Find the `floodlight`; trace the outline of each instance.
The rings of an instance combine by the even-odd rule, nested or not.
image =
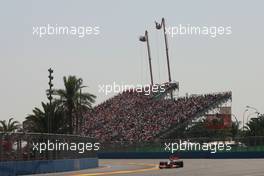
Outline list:
[[[144,36],[140,36],[139,39],[139,41],[144,42],[146,42],[146,37]]]
[[[156,27],[156,29],[160,30],[162,27],[163,26],[159,23],[155,21]]]

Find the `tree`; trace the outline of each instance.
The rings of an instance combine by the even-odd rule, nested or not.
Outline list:
[[[78,116],[80,116],[80,113],[77,113],[84,109],[91,109],[92,107],[92,103],[96,102],[95,101],[96,96],[92,94],[88,93],[82,93],[80,92],[83,87],[83,80],[80,78],[75,77],[77,76],[70,76],[66,77],[64,76],[63,78],[65,89],[61,89],[55,90],[55,95],[59,96],[59,100],[58,98],[57,101],[63,107],[66,112],[67,116],[67,121],[69,125],[69,132],[72,134],[74,131],[73,125],[75,124],[75,130],[77,131],[78,127],[80,123]],[[75,123],[74,121],[75,118]]]
[[[11,118],[7,121],[9,122],[7,124],[6,120],[1,120],[0,123],[0,131],[3,132],[14,132],[19,129],[21,125],[20,124],[18,121],[12,121],[15,119]]]
[[[67,132],[67,127],[65,124],[64,113],[62,108],[58,106],[57,102],[52,102],[52,104],[42,102],[42,106],[43,110],[40,109],[36,107],[33,110],[33,114],[31,114],[26,117],[26,121],[24,122],[25,130],[29,132],[46,133],[48,133],[48,118],[50,115],[50,120],[52,121],[50,129],[51,134],[52,133],[58,133],[62,134]]]
[[[252,118],[246,125],[246,133],[245,131],[246,136],[264,136],[264,114],[260,115],[256,118]]]
[[[241,130],[239,128],[241,122],[233,121],[232,124],[230,132],[231,132],[233,138],[234,138],[240,135],[241,134]]]

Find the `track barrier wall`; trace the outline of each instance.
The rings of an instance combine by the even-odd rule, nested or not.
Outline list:
[[[133,141],[110,141],[100,143],[100,150],[94,151],[96,150],[80,153],[81,150],[76,151],[68,150],[46,150],[41,153],[41,152],[34,150],[34,143],[48,144],[49,141],[55,143],[59,141],[68,144],[84,144],[97,142],[96,140],[82,136],[71,135],[51,134],[25,133],[0,133],[0,176],[29,174],[72,171],[97,167],[98,165],[98,158],[106,159],[140,159],[163,158],[168,158],[171,154],[173,150],[166,150],[165,144],[179,144],[184,141],[188,144],[192,144],[193,143],[201,145],[206,144],[212,144],[217,145],[221,143],[224,144],[229,144],[233,147],[228,151],[217,151],[215,154],[208,151],[201,150],[175,151],[181,158],[207,158],[211,159],[246,158],[264,158],[264,136],[241,137],[225,138],[195,138],[169,139],[159,140],[150,142],[144,141],[135,142]]]
[[[0,162],[0,175],[3,176],[28,175],[27,174],[49,173],[60,172],[73,171],[98,167],[98,158],[84,158],[80,159],[68,159],[62,160],[64,159],[58,160],[44,160],[24,161],[12,161]]]
[[[260,158],[264,158],[264,152],[227,152],[215,153],[196,151],[198,152],[179,152],[174,154],[178,155],[180,158],[191,159],[239,159]],[[100,159],[160,159],[164,158],[168,159],[171,154],[172,153],[164,152],[102,152],[97,154]]]

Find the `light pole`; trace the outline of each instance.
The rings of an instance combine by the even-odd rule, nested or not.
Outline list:
[[[250,106],[247,105],[246,108],[250,109],[255,110],[255,111],[259,116],[260,113],[257,108]]]
[[[150,47],[149,43],[148,32],[146,29],[145,34],[144,36],[140,36],[139,39],[139,41],[144,42],[148,43],[147,44],[147,48],[149,60],[149,65],[150,73],[151,81],[151,85],[153,85],[153,76],[152,71],[151,56]]]
[[[248,112],[248,109],[245,109],[243,115],[243,127],[242,131],[244,132],[244,127],[245,123],[244,125],[245,117],[246,112]]]
[[[82,107],[82,89],[88,87],[86,86],[82,86],[80,87],[80,91],[79,95],[80,93],[79,98],[79,109],[80,113],[79,111],[80,119],[77,120],[76,125],[77,123],[77,128],[76,133],[78,133],[79,135],[81,128],[81,127],[83,123]]]
[[[171,76],[170,69],[169,54],[168,44],[166,31],[165,20],[166,19],[162,18],[161,23],[159,23],[155,21],[156,27],[157,30],[161,30],[159,29],[163,28],[164,35],[165,45],[166,50],[167,66],[168,72],[169,82],[171,82]]]

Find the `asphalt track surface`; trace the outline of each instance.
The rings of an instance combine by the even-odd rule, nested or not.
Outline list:
[[[52,175],[57,176],[85,176],[108,175],[115,175],[134,176],[138,175],[143,176],[206,176],[264,176],[264,159],[184,159],[184,168],[170,169],[163,169],[161,170],[157,167],[160,160],[154,159],[137,159],[129,160],[125,159],[121,160],[118,159],[114,160],[108,160],[100,160],[100,167],[95,169],[91,169],[74,172],[69,172],[59,173],[39,174],[36,176],[48,176]]]

